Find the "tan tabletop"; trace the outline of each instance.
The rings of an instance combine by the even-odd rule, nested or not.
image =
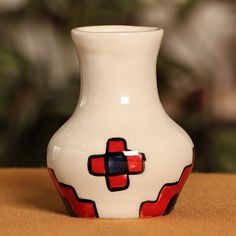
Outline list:
[[[173,212],[170,215],[146,219],[124,220],[90,219],[71,218],[67,215],[61,200],[50,180],[46,169],[22,169],[0,169],[0,236],[11,235],[69,235],[138,235],[224,235],[236,235],[236,175],[210,174],[192,174],[184,187]]]

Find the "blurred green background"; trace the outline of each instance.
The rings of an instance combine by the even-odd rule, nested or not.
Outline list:
[[[236,172],[236,13],[236,2],[232,0],[225,1],[175,0],[69,0],[0,0],[0,166],[45,166],[47,143],[56,130],[66,121],[75,108],[79,94],[80,86],[78,64],[75,51],[70,36],[70,29],[79,26],[109,24],[119,24],[159,26],[165,29],[165,34],[158,61],[157,77],[161,100],[168,114],[190,134],[195,144],[197,156],[195,166],[195,171],[208,172]]]

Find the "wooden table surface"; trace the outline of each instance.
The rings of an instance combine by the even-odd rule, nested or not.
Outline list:
[[[184,187],[173,212],[169,215],[155,218],[128,220],[88,219],[72,218],[67,215],[63,204],[50,180],[46,169],[17,169],[0,169],[0,235],[58,235],[92,235],[124,235],[193,235],[236,235],[236,175],[214,174],[192,174]]]

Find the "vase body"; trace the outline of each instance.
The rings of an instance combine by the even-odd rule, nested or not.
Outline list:
[[[47,163],[50,175],[71,216],[84,217],[117,218],[133,218],[157,216],[167,214],[171,211],[184,184],[192,169],[193,153],[193,144],[186,132],[170,119],[162,107],[158,94],[156,80],[156,62],[158,53],[163,35],[163,29],[148,27],[120,26],[92,26],[72,29],[72,37],[78,54],[81,78],[81,90],[78,104],[70,119],[55,133],[48,146]]]

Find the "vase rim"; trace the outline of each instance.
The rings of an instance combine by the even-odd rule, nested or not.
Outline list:
[[[105,34],[103,33],[116,34],[121,34],[126,33],[124,34],[131,33],[137,33],[150,32],[163,30],[162,28],[149,26],[140,26],[122,25],[98,25],[96,26],[85,26],[79,27],[72,29],[73,32],[90,33],[100,33]]]

